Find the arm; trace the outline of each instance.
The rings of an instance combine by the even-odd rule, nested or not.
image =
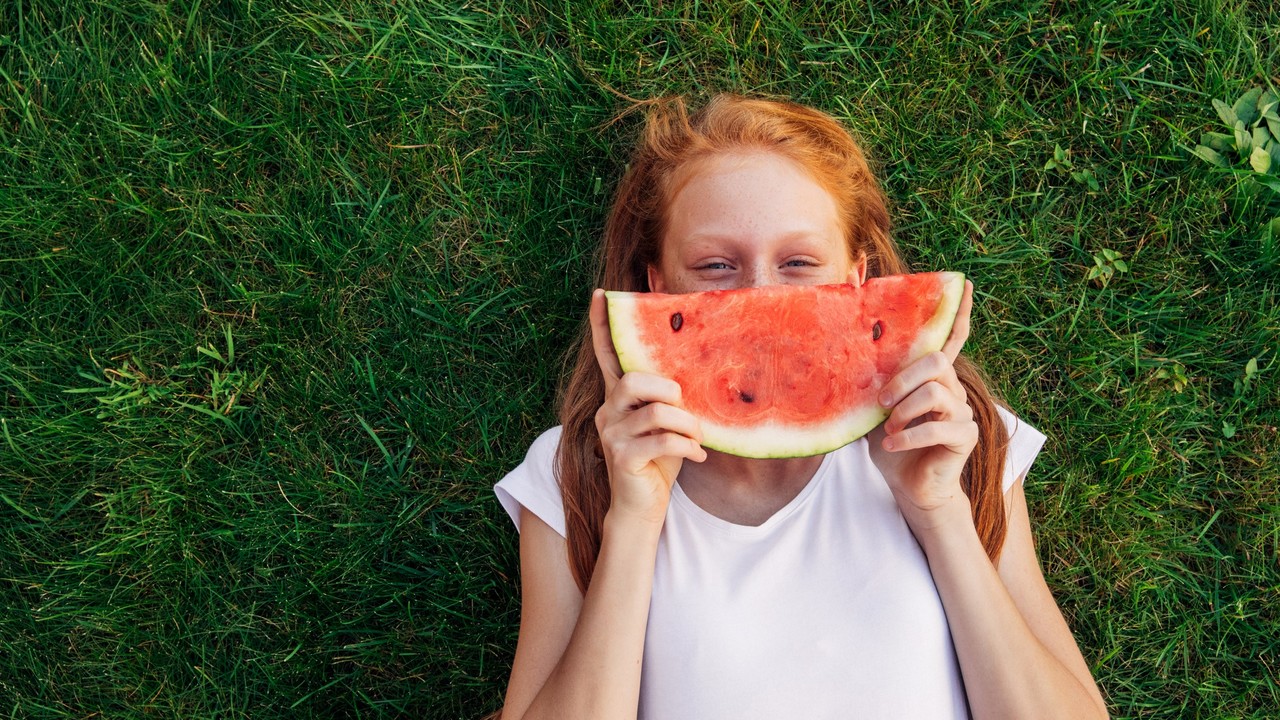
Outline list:
[[[609,335],[604,292],[594,291],[590,315],[593,345],[605,383],[605,399],[595,417],[609,481],[610,505],[603,522],[601,543],[593,574],[584,595],[580,593],[569,569],[566,540],[535,516],[522,510],[522,519],[534,521],[521,533],[522,605],[521,627],[503,715],[506,720],[636,718],[642,659],[657,547],[671,489],[685,458],[700,462],[706,459],[697,420],[683,408],[679,385],[668,379],[639,372],[623,374]]]
[[[606,517],[600,554],[585,598],[579,591],[568,568],[565,539],[530,512],[522,511],[521,555],[522,609],[520,633],[502,717],[506,720],[546,718],[635,718],[638,701],[641,663],[660,525],[627,522],[611,515]]]
[[[903,515],[925,553],[948,621],[974,718],[1107,718],[1106,707],[1074,640],[1049,591],[1035,555],[1021,481],[1015,483],[1006,500],[1008,528],[998,570],[988,559],[973,523],[969,499],[959,484],[964,465],[979,440],[979,430],[965,390],[952,365],[969,333],[973,286],[968,280],[951,334],[941,351],[928,354],[905,368],[882,388],[881,403],[894,409],[881,428],[870,434],[874,460],[885,477]]]
[[[1106,706],[1075,641],[1046,584],[1034,550],[1022,482],[1016,482],[1008,494],[1008,530],[998,569],[988,561],[972,521],[967,498],[960,495],[955,503],[939,509],[933,518],[919,520],[913,530],[925,551],[948,619],[974,718],[1108,718]]]

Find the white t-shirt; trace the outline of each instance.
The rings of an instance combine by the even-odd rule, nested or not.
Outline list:
[[[659,540],[642,668],[639,717],[655,720],[745,720],[751,718],[967,718],[968,712],[963,685],[946,618],[924,554],[908,528],[882,475],[870,459],[866,437],[826,455],[813,478],[793,500],[759,526],[736,525],[711,515],[691,501],[676,482]],[[524,506],[562,535],[566,534],[561,496],[551,468],[562,428],[556,427],[539,436],[523,461],[494,487],[498,498],[519,529],[520,506]],[[1003,481],[1005,492],[1026,473],[1046,439],[1039,431],[997,405],[1012,438]]]

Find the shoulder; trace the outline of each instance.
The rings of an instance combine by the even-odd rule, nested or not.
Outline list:
[[[555,460],[562,433],[562,426],[556,426],[540,434],[530,446],[523,461],[499,481],[494,487],[494,492],[519,532],[521,524],[521,506],[536,515],[560,535],[565,536],[566,532],[560,487],[555,472]]]
[[[997,412],[1003,420],[1009,435],[1009,443],[1002,481],[1002,492],[1007,494],[1015,482],[1024,477],[1048,438],[1042,432],[1011,411],[996,403]]]

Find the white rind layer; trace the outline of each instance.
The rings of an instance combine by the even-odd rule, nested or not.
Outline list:
[[[846,415],[823,425],[803,428],[772,423],[764,424],[749,429],[722,425],[703,419],[700,424],[704,434],[703,446],[738,456],[752,458],[776,458],[801,457],[822,454],[839,448],[862,437],[888,418],[889,410],[877,405],[855,409]]]
[[[750,428],[728,426],[700,418],[704,447],[744,457],[761,458],[804,457],[829,452],[861,438],[884,421],[891,412],[891,408],[882,408],[877,401],[879,390],[893,378],[876,376],[866,392],[871,404],[851,409],[848,413],[822,425],[800,427],[775,423],[766,423]],[[965,279],[961,272],[942,272],[943,297],[934,316],[922,326],[904,367],[932,352],[941,350],[951,332],[963,294]],[[624,372],[638,371],[660,374],[646,347],[634,336],[623,336],[616,328],[636,326],[634,293],[606,292],[613,344]]]
[[[629,336],[619,332],[619,328],[638,326],[635,309],[636,305],[633,293],[606,292],[611,338],[621,366],[624,372],[638,371],[652,373],[657,373],[657,366],[649,354],[647,346],[640,342],[638,334]]]

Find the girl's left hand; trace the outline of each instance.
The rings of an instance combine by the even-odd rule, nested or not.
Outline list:
[[[968,501],[960,485],[961,472],[978,440],[978,428],[967,400],[967,393],[957,378],[953,364],[969,334],[973,284],[966,279],[964,292],[950,336],[941,351],[924,356],[901,371],[881,389],[881,394],[888,393],[892,410],[887,420],[870,434],[869,440],[884,449],[877,462],[905,517],[912,523],[960,498],[968,508]]]

